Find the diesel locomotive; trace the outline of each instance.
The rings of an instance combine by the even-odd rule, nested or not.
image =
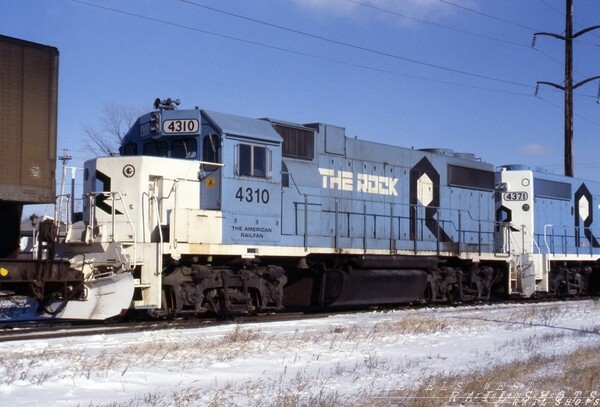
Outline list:
[[[60,318],[105,319],[130,311],[161,317],[189,314],[261,313],[287,309],[316,309],[448,301],[481,301],[493,298],[597,294],[599,287],[600,231],[593,222],[599,218],[600,183],[555,175],[516,165],[495,167],[470,153],[457,153],[447,149],[410,149],[347,137],[343,127],[321,123],[301,124],[266,118],[256,119],[200,109],[178,109],[174,100],[156,100],[154,110],[138,118],[124,138],[118,156],[95,158],[84,163],[82,220],[69,225],[65,237],[58,239],[50,224],[40,232],[46,260],[33,268],[2,263],[0,290],[9,295],[26,295],[39,301],[41,312]]]

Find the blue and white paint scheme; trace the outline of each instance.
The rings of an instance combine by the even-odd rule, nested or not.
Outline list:
[[[526,298],[538,293],[559,292],[568,294],[586,292],[589,280],[583,276],[597,270],[594,262],[600,258],[599,231],[595,229],[600,185],[512,166],[496,168],[470,154],[444,149],[417,150],[346,137],[343,127],[320,123],[301,124],[272,119],[255,119],[200,109],[179,110],[169,103],[159,103],[156,110],[140,117],[122,141],[121,156],[92,159],[85,164],[83,221],[71,226],[63,252],[84,262],[89,270],[110,270],[133,275],[133,309],[169,309],[198,312],[239,309],[279,309],[289,297],[293,304],[346,306],[359,302],[368,304],[489,298],[493,290]],[[564,266],[565,262],[583,260],[575,269]],[[300,285],[304,291],[300,296],[294,288]]]

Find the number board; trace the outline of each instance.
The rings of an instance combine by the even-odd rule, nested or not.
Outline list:
[[[170,120],[165,120],[162,127],[163,129],[163,133],[167,134],[190,133],[197,133],[199,129],[199,121],[196,119],[172,119]]]
[[[528,198],[528,193],[526,192],[508,192],[504,193],[504,199],[507,201],[526,201]]]

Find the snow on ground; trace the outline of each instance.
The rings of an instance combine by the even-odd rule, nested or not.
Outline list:
[[[444,385],[440,378],[452,374],[467,374],[539,355],[558,356],[580,347],[600,346],[600,301],[502,305],[357,313],[296,321],[228,325],[185,330],[175,330],[2,343],[0,350],[0,405],[5,406],[33,406],[42,402],[57,406],[212,406],[389,405],[406,405],[403,397],[411,397],[421,386],[436,388]],[[554,405],[560,389],[538,388],[539,371],[525,382],[486,383],[485,387],[495,388],[510,387],[534,390],[533,396],[549,398],[547,405]],[[600,387],[597,395],[587,389],[579,405],[600,405]],[[448,400],[437,400],[437,405],[458,405],[449,388]],[[502,405],[495,394],[494,404]]]

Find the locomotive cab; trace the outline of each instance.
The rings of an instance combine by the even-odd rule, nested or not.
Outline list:
[[[230,262],[259,255],[261,245],[277,243],[280,238],[281,200],[281,138],[267,121],[195,109],[191,110],[162,109],[140,117],[125,137],[121,149],[122,156],[98,158],[85,163],[83,222],[71,226],[66,242],[67,251],[73,254],[97,246],[92,268],[98,270],[109,267],[119,273],[133,275],[135,287],[133,307],[139,309],[166,309],[197,312],[205,309],[207,303],[212,310],[224,310],[247,309],[251,300],[264,308],[280,306],[280,269],[263,269],[251,275],[241,274],[230,267]],[[197,286],[201,275],[205,283],[200,295]],[[206,292],[213,297],[209,301]],[[189,268],[193,263],[195,272]]]

